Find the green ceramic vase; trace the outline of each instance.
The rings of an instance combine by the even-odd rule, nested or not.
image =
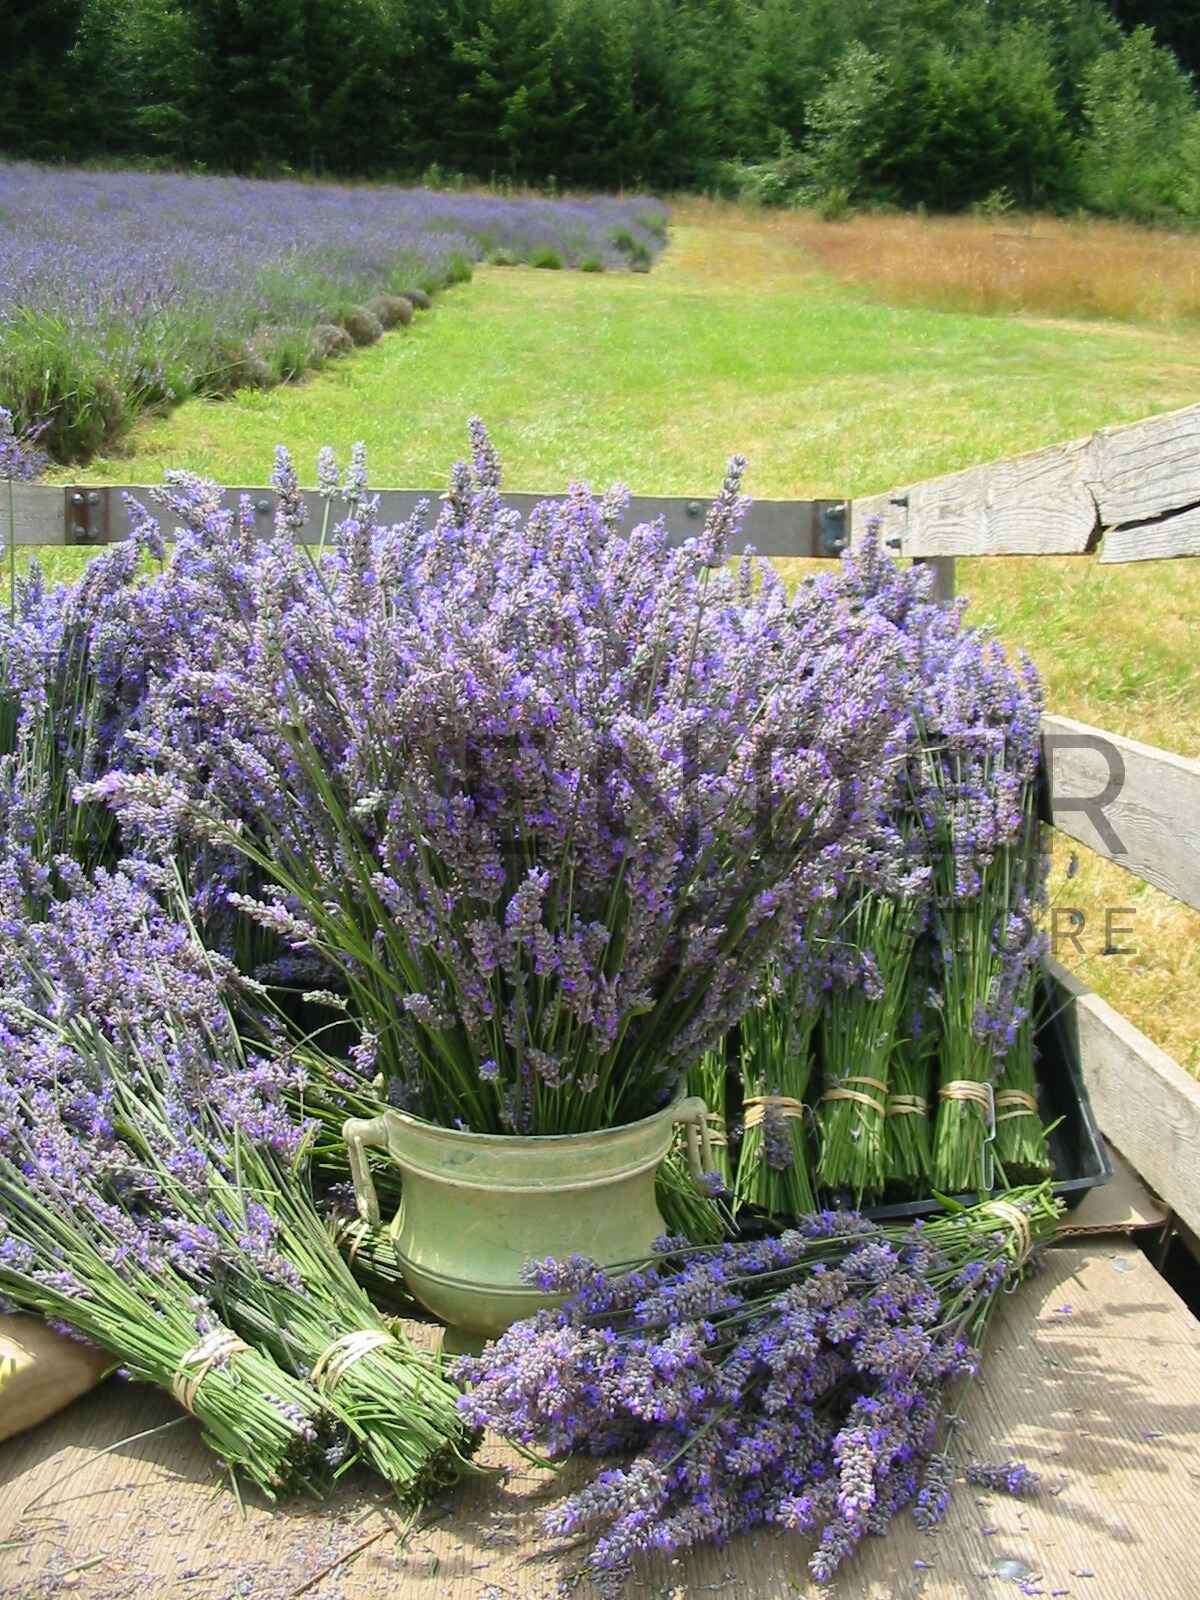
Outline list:
[[[692,1097],[678,1100],[645,1120],[597,1132],[545,1137],[498,1136],[446,1129],[393,1110],[371,1119],[350,1119],[344,1126],[359,1213],[374,1227],[382,1220],[365,1152],[368,1147],[386,1150],[403,1174],[402,1203],[391,1228],[401,1268],[413,1296],[448,1325],[447,1350],[473,1350],[554,1299],[521,1283],[520,1270],[530,1258],[564,1258],[576,1252],[607,1266],[642,1256],[666,1229],[655,1199],[655,1172],[670,1148],[676,1125],[684,1124],[694,1176],[711,1166],[705,1101]]]

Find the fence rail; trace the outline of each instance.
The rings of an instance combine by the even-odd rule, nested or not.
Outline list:
[[[1200,1083],[1081,980],[1053,960],[1045,962],[1064,1021],[1078,1053],[1097,1119],[1103,1132],[1177,1216],[1196,1233],[1200,1233]]]
[[[1088,437],[854,500],[851,522],[856,537],[871,518],[881,518],[885,535],[903,555],[916,557],[1043,555],[1084,555],[1098,549],[1104,563],[1200,555],[1200,409],[1199,405],[1126,425],[1102,429]]]
[[[1072,838],[1181,901],[1200,910],[1200,763],[1071,719],[1046,714],[1042,722],[1044,788],[1042,818]]]
[[[15,542],[18,546],[100,544],[125,538],[131,530],[127,496],[152,507],[150,487],[142,485],[75,486],[17,485],[14,490]],[[848,542],[848,503],[844,500],[757,501],[752,504],[736,546],[738,554],[748,545],[764,555],[778,557],[835,557]],[[710,500],[694,497],[632,496],[626,521],[631,526],[662,517],[674,543],[700,533]],[[406,520],[423,500],[436,507],[444,489],[385,489],[378,492],[381,519],[386,525]],[[259,485],[225,490],[222,501],[233,509],[243,495],[249,499],[265,529],[275,508],[271,491]],[[539,504],[562,495],[505,491],[504,502],[526,515]],[[305,532],[310,542],[318,539],[325,505],[316,492],[304,493],[310,516]],[[0,496],[0,529],[6,521],[4,499]]]

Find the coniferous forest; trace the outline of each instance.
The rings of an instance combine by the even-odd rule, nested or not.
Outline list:
[[[566,187],[692,189],[778,202],[808,200],[830,208],[878,202],[951,211],[976,204],[1074,209],[1160,220],[1200,217],[1200,105],[1190,72],[1200,65],[1200,41],[1183,0],[713,0],[8,0],[0,80],[0,155],[56,161],[131,161],[208,171],[456,180]]]

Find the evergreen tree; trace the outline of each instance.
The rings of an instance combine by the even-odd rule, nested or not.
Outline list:
[[[6,14],[2,34],[3,63],[0,69],[0,152],[40,159],[58,159],[79,150],[81,143],[79,121],[89,122],[86,105],[87,85],[77,79],[69,53],[80,24],[81,0],[6,0]]]
[[[584,186],[704,187],[732,176],[761,197],[788,201],[800,191],[955,208],[1005,190],[1022,205],[1084,203],[1116,214],[1193,216],[1200,207],[1200,121],[1195,87],[1169,45],[1194,64],[1197,45],[1185,0],[716,0],[6,0],[5,56],[0,74],[0,152],[51,159],[114,156],[221,170],[415,176],[433,164],[475,177]]]
[[[1111,8],[1118,21],[1131,32],[1142,26],[1150,27],[1154,33],[1156,42],[1170,50],[1188,73],[1200,75],[1200,18],[1195,0],[1110,0]]]

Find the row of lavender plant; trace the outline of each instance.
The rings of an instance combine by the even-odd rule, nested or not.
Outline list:
[[[305,370],[339,345],[335,329],[345,323],[361,341],[372,323],[358,314],[375,295],[427,294],[470,275],[472,263],[491,257],[570,267],[648,266],[665,241],[665,210],[650,199],[503,199],[490,194],[438,193],[416,188],[314,184],[144,173],[83,171],[0,161],[0,401],[27,422],[49,417],[48,446],[60,461],[84,457],[117,441],[145,408],[173,404],[194,393],[222,394],[240,386],[276,383]]]

